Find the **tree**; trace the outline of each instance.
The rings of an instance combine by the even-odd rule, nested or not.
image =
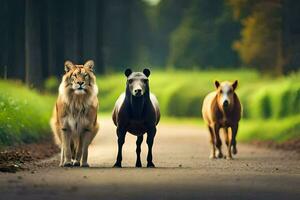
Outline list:
[[[243,26],[241,33],[241,39],[235,42],[234,47],[239,54],[242,61],[245,65],[251,66],[266,72],[273,72],[276,74],[282,74],[284,65],[282,29],[282,5],[280,0],[270,0],[266,1],[262,0],[257,0],[253,1],[247,0],[239,0],[235,1],[231,0],[230,3],[234,10],[235,17],[240,20]]]
[[[231,48],[232,42],[237,38],[240,28],[238,23],[234,22],[230,14],[230,10],[226,4],[224,4],[223,0],[210,1],[202,0],[195,0],[190,3],[188,8],[184,13],[181,23],[171,34],[170,49],[168,60],[168,64],[172,66],[179,67],[192,68],[196,67],[207,68],[211,66],[218,67],[223,66],[237,66],[238,58],[235,52]]]

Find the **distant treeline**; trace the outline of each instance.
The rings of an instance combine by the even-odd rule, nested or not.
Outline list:
[[[278,74],[284,74],[298,69],[300,65],[300,1],[292,0],[215,0],[211,1],[203,0],[161,0],[157,6],[151,6],[142,0],[6,0],[0,0],[0,73],[2,78],[6,73],[8,78],[19,79],[35,86],[40,86],[42,81],[51,76],[60,76],[63,72],[63,64],[66,59],[81,63],[88,59],[94,59],[96,63],[96,72],[101,74],[120,70],[128,66],[132,67],[157,66],[168,68],[200,69],[246,66],[256,68],[264,72]]]

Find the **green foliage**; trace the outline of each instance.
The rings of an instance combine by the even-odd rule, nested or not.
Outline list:
[[[243,89],[243,93],[241,96],[245,111],[245,118],[261,118],[265,119],[270,118],[283,118],[288,116],[299,115],[300,111],[299,107],[300,103],[299,93],[300,89],[300,83],[296,80],[299,79],[299,74],[289,76],[288,78],[281,78],[276,80],[268,81],[263,81],[259,84],[255,84],[254,87],[248,87]]]
[[[258,1],[244,0],[236,0],[238,1],[228,0],[234,11],[235,16],[239,19],[244,28],[241,31],[241,39],[234,43],[234,47],[239,54],[243,64],[254,67],[262,71],[278,74],[282,74],[283,70],[282,51],[283,51],[282,40],[282,6],[278,2],[272,1],[256,0]]]
[[[273,141],[280,142],[286,141],[290,139],[300,138],[300,115],[296,115],[296,116],[287,117],[280,120],[275,119],[265,120],[258,119],[244,120],[241,121],[240,126],[238,137],[238,140],[242,141],[259,140],[269,140]]]
[[[233,41],[237,39],[239,34],[240,28],[239,23],[234,21],[229,8],[222,0],[212,1],[200,0],[195,1],[189,1],[189,5],[184,13],[181,23],[178,26],[171,34],[170,49],[168,61],[168,64],[177,67],[185,68],[190,67],[195,68],[208,68],[211,66],[217,67],[222,66],[222,67],[236,65],[238,61],[236,53],[231,48]]]
[[[10,145],[22,143],[27,143],[39,140],[40,139],[49,136],[50,133],[49,122],[55,99],[53,97],[41,95],[37,92],[29,89],[23,86],[19,83],[14,82],[10,81],[4,81],[0,80],[0,145]]]
[[[57,93],[60,82],[59,81],[56,77],[52,76],[48,78],[47,78],[44,83],[44,89],[48,92],[53,93]]]

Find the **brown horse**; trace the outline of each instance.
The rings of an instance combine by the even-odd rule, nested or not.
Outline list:
[[[235,154],[237,153],[236,142],[236,137],[238,129],[238,124],[241,118],[242,108],[241,104],[235,92],[238,84],[237,80],[232,83],[227,81],[220,83],[217,81],[215,81],[216,91],[209,93],[205,98],[203,103],[202,112],[203,118],[207,125],[210,133],[210,140],[212,147],[212,151],[210,157],[212,159],[217,158],[222,158],[223,154],[221,148],[222,144],[219,132],[221,128],[225,128],[224,129],[225,142],[227,146],[227,159],[232,159],[232,153]],[[228,132],[230,127],[231,133]],[[217,149],[217,157],[216,154],[216,147]]]

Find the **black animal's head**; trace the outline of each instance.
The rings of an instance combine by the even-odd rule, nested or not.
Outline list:
[[[127,78],[127,92],[130,92],[130,94],[136,97],[140,97],[146,94],[149,94],[149,87],[148,78],[150,75],[150,70],[146,68],[142,71],[144,72],[132,72],[132,70],[130,69],[126,69],[124,73]]]

